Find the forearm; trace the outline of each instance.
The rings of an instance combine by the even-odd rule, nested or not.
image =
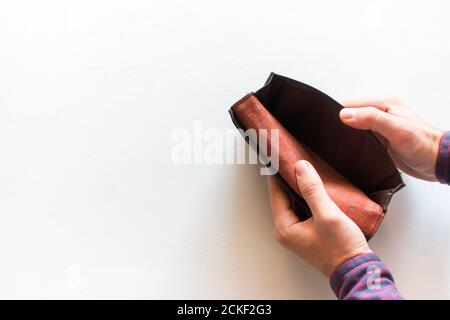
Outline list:
[[[330,278],[330,284],[338,299],[343,300],[401,300],[403,298],[396,288],[393,277],[385,265],[375,253],[368,253],[350,259],[338,266]]]

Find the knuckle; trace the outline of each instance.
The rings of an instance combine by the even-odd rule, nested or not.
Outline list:
[[[290,233],[288,232],[287,228],[279,226],[277,226],[274,231],[274,236],[277,241],[285,247],[288,247],[291,241]]]
[[[316,194],[319,190],[319,185],[316,183],[312,181],[311,181],[303,184],[301,188],[301,192],[303,196],[303,197],[308,198]]]
[[[372,107],[369,107],[367,110],[365,117],[368,121],[373,122],[375,122],[379,120],[380,113],[379,112],[376,108]]]

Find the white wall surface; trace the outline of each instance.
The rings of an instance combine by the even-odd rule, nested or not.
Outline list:
[[[306,82],[339,99],[396,95],[415,108],[425,119],[442,128],[450,128],[450,1],[197,1],[97,1],[13,1],[0,2],[0,298],[256,298],[335,299],[324,277],[279,245],[273,237],[266,183],[257,166],[219,165],[175,165],[170,161],[172,132],[178,128],[192,129],[195,120],[201,120],[205,128],[233,129],[226,109],[246,92],[259,88],[272,71]],[[450,298],[450,188],[405,177],[406,187],[395,196],[384,223],[370,245],[391,268],[401,292],[408,298]]]

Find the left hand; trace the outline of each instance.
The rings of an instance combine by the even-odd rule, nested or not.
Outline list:
[[[283,246],[293,251],[329,278],[339,264],[358,255],[371,252],[364,235],[356,224],[341,211],[328,195],[318,174],[314,168],[308,161],[300,160],[295,167],[299,189],[312,211],[312,217],[305,221],[301,222],[291,207],[291,199],[281,188],[275,176],[269,176],[269,190],[276,237]]]

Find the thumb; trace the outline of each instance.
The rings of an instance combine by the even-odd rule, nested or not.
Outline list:
[[[371,130],[377,132],[389,140],[395,137],[402,128],[403,121],[402,119],[374,107],[364,107],[360,108],[345,108],[340,111],[340,117],[343,123],[356,129]]]
[[[321,179],[314,167],[309,162],[304,160],[299,160],[295,166],[295,170],[299,189],[303,197],[311,209],[313,216],[318,217],[322,217],[328,214],[337,207],[328,195]]]

